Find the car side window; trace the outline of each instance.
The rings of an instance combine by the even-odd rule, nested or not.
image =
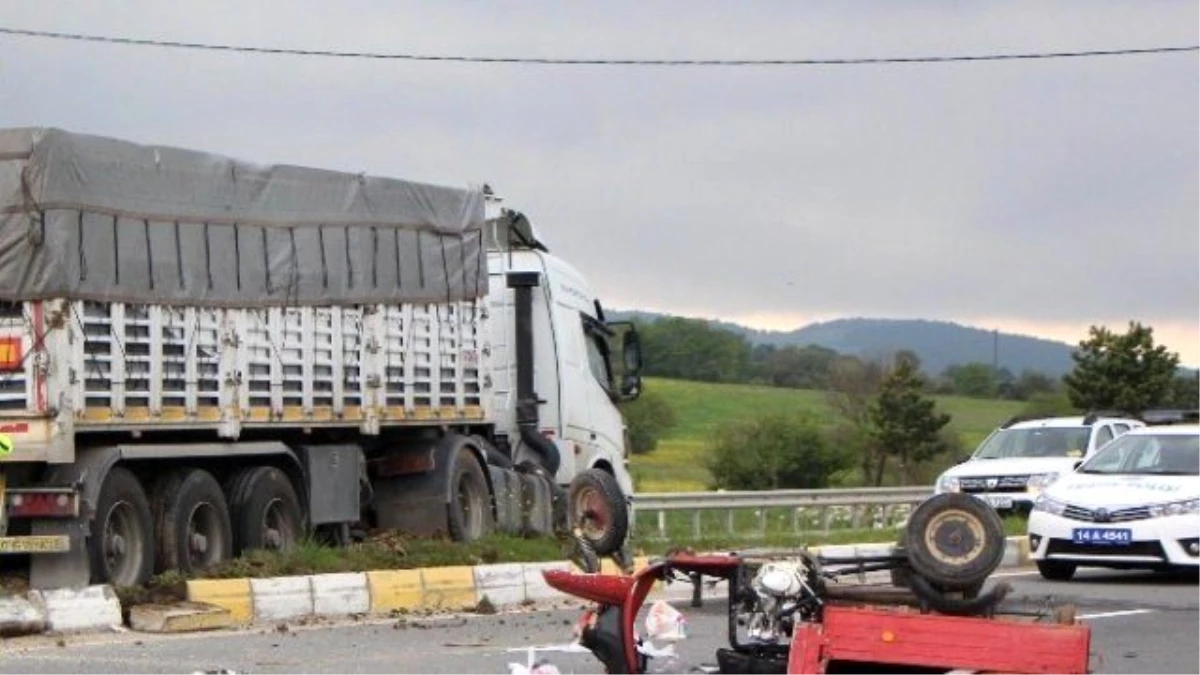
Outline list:
[[[1096,430],[1094,445],[1094,449],[1098,449],[1114,438],[1111,428],[1107,425],[1099,425]]]
[[[1128,431],[1130,427],[1126,424],[1122,423],[1116,423],[1112,426],[1116,436],[1122,435]]]

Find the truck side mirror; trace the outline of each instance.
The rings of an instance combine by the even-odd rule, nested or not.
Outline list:
[[[624,334],[622,348],[624,364],[624,369],[627,374],[639,374],[642,368],[642,357],[640,341],[637,331],[632,328]]]
[[[629,401],[636,399],[640,395],[641,385],[642,355],[640,338],[633,323],[623,321],[606,324],[610,332],[610,350],[613,354],[614,363],[612,365],[614,371],[616,388],[615,396],[620,400]],[[620,353],[616,354],[618,348]]]

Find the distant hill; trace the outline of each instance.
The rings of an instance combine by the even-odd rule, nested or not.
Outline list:
[[[1026,368],[1057,377],[1070,371],[1074,366],[1071,355],[1076,347],[1065,343],[1023,335],[992,331],[945,321],[850,318],[808,325],[792,331],[762,331],[728,322],[708,320],[711,325],[742,334],[753,344],[772,344],[778,346],[816,344],[847,354],[865,357],[888,355],[903,348],[917,353],[925,373],[938,374],[950,365],[972,362],[992,363],[994,346],[999,366],[1017,375]],[[615,317],[652,321],[667,315],[646,312],[617,310],[608,312]]]

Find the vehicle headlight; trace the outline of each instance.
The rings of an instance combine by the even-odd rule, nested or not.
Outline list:
[[[954,476],[944,475],[939,478],[937,484],[937,492],[941,493],[952,492],[959,492],[961,488],[959,477]]]
[[[1063,502],[1054,499],[1049,497],[1044,494],[1040,494],[1035,500],[1033,506],[1033,510],[1042,511],[1055,515],[1061,515],[1065,510],[1067,505]]]
[[[1153,505],[1149,507],[1149,512],[1151,517],[1160,517],[1191,514],[1200,513],[1200,499],[1192,499],[1188,500]]]
[[[1056,472],[1050,472],[1052,473],[1037,474],[1030,476],[1027,482],[1027,490],[1036,494],[1045,489],[1058,480],[1060,475]]]

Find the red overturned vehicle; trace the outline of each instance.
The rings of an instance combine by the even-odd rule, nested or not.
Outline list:
[[[580,643],[598,658],[609,673],[646,673],[650,657],[634,621],[656,582],[714,580],[726,582],[728,590],[728,646],[716,649],[716,665],[721,673],[932,672],[1087,673],[1090,645],[1090,628],[1076,622],[1071,606],[1022,612],[1004,605],[1011,588],[1005,583],[988,584],[988,578],[1004,559],[1005,539],[1001,520],[987,504],[965,494],[935,495],[915,509],[899,543],[885,554],[836,558],[799,551],[778,555],[672,553],[631,575],[603,575],[590,572],[545,571],[545,579],[553,588],[593,603],[580,620]],[[881,571],[891,572],[891,585],[841,584],[839,580]]]

